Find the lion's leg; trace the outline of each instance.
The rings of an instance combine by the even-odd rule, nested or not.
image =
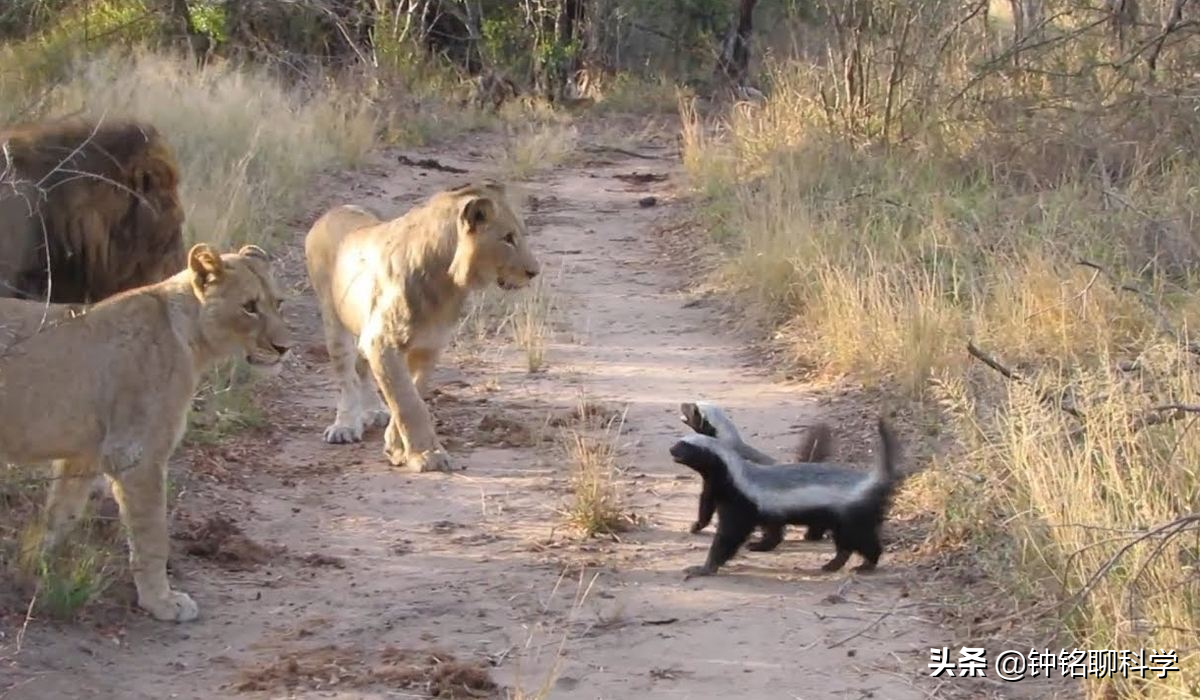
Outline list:
[[[404,462],[411,471],[449,471],[451,467],[448,455],[437,439],[432,419],[414,384],[400,349],[378,332],[364,332],[363,345],[368,361],[392,415],[385,432],[385,453],[392,464],[398,466]]]
[[[60,544],[79,523],[89,498],[93,484],[99,474],[98,464],[92,459],[79,459],[77,460],[54,460],[52,468],[52,479],[49,489],[46,505],[46,533],[42,543],[42,553],[48,553]]]
[[[426,349],[413,349],[406,352],[406,363],[418,393],[423,399],[428,398],[430,381],[439,356],[438,351]]]
[[[138,605],[160,620],[187,621],[194,620],[198,615],[197,605],[186,593],[171,590],[166,571],[169,548],[166,496],[166,483],[167,455],[156,455],[155,459],[144,459],[134,466],[113,475],[113,492],[119,506],[121,517],[129,536],[130,563],[138,596]]]
[[[364,429],[377,427],[381,428],[386,426],[390,420],[390,413],[380,396],[375,380],[371,373],[370,365],[364,356],[357,355],[356,368],[359,380],[360,394],[360,404],[362,411]]]
[[[339,395],[334,423],[324,430],[324,441],[333,444],[353,443],[361,441],[365,427],[362,400],[364,388],[356,366],[359,356],[353,336],[341,327],[335,316],[322,313],[325,323],[326,342],[335,379],[339,389]]]

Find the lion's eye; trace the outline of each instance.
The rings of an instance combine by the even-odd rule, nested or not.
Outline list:
[[[505,243],[511,246],[515,246],[516,241],[516,237],[514,233],[510,232],[503,239]]]
[[[243,310],[247,313],[251,315],[257,315],[258,311],[257,300],[252,300],[247,302],[243,306]]]

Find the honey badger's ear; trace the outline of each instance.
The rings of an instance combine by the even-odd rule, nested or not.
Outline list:
[[[482,225],[494,219],[496,212],[496,204],[488,197],[473,197],[463,206],[461,217],[470,233],[476,233]]]

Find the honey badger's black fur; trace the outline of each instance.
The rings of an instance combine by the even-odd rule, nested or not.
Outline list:
[[[681,420],[698,433],[715,438],[733,449],[742,457],[755,463],[770,465],[777,464],[776,460],[744,442],[732,421],[717,405],[707,402],[687,402],[680,405]],[[797,462],[812,465],[814,469],[824,471],[824,467],[816,466],[829,459],[832,442],[831,430],[825,423],[819,423],[809,428],[797,451]],[[709,525],[714,513],[715,505],[706,482],[700,496],[697,520],[690,526],[690,533],[697,534]],[[748,546],[752,551],[771,551],[782,542],[783,530],[782,526],[777,534],[773,532]],[[827,529],[819,526],[809,526],[803,538],[807,541],[821,541]],[[866,473],[839,471],[853,480],[866,477]]]
[[[688,435],[674,444],[670,451],[675,461],[697,471],[701,476],[719,517],[717,530],[705,564],[687,569],[689,576],[712,575],[737,552],[757,526],[763,527],[763,539],[750,548],[761,551],[774,548],[782,538],[783,526],[790,524],[817,527],[831,531],[837,550],[836,556],[822,567],[825,571],[840,571],[852,552],[858,552],[865,561],[855,570],[866,571],[874,569],[882,553],[879,529],[886,515],[897,480],[895,465],[898,450],[895,439],[887,423],[881,418],[878,424],[881,444],[876,468],[863,479],[851,482],[830,471],[833,467],[814,472],[809,465],[761,465],[746,460],[733,449],[716,438],[700,434]]]

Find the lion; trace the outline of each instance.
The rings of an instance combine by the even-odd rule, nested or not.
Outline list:
[[[389,221],[354,204],[338,206],[323,214],[312,226],[304,241],[308,272],[319,303],[330,360],[340,391],[335,420],[323,433],[329,444],[360,442],[366,428],[386,426],[383,450],[390,463],[416,472],[452,470],[450,460],[435,434],[433,421],[424,402],[430,374],[453,333],[469,293],[494,283],[506,290],[523,287],[539,274],[540,264],[528,246],[526,225],[508,201],[504,185],[489,179],[438,193],[400,217]],[[380,402],[375,386],[382,392],[386,405]]]
[[[260,247],[249,245],[234,254],[217,255],[207,244],[196,244],[186,256],[186,268],[162,282],[122,292],[87,308],[64,309],[31,301],[7,301],[0,305],[0,324],[16,332],[0,342],[0,460],[28,464],[51,462],[54,476],[46,504],[46,532],[41,551],[52,551],[79,519],[96,476],[103,473],[111,483],[129,539],[131,565],[139,606],[159,620],[190,621],[198,616],[197,604],[185,593],[171,589],[167,577],[168,539],[166,493],[167,462],[185,430],[187,414],[203,370],[219,360],[242,351],[252,366],[277,366],[290,348],[290,335],[278,311],[282,295],[272,276],[270,259]]]
[[[80,120],[62,120],[57,122],[16,126],[0,131],[0,297],[48,299],[60,303],[92,303],[125,290],[161,281],[185,267],[182,231],[184,215],[178,194],[178,166],[172,151],[154,126],[132,121],[92,122]]]

